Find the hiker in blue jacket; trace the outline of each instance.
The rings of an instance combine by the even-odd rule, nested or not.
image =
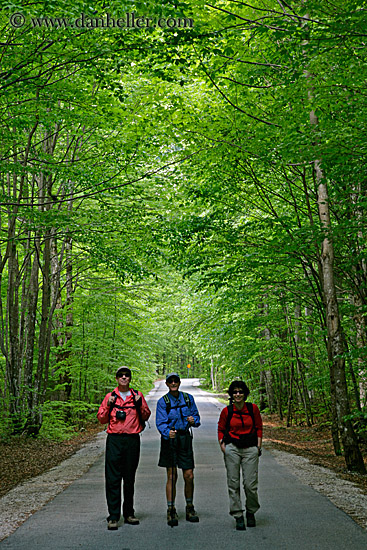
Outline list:
[[[179,391],[181,381],[179,375],[173,372],[166,376],[166,382],[169,392],[158,400],[156,411],[156,426],[161,435],[161,444],[159,461],[158,465],[166,468],[167,474],[166,492],[167,502],[167,523],[172,527],[178,525],[178,517],[175,506],[175,502],[177,475],[177,467],[182,468],[184,481],[184,491],[186,502],[186,520],[195,523],[200,521],[193,504],[194,480],[194,462],[191,427],[200,427],[200,416],[192,395]]]

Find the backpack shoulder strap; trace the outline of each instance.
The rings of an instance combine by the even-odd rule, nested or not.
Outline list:
[[[163,395],[163,397],[166,406],[166,412],[168,415],[171,409],[171,402],[169,398],[168,394]]]
[[[254,423],[253,405],[251,402],[246,402],[246,405],[249,413]]]
[[[111,396],[115,397],[114,403],[109,407],[108,424],[110,424],[111,416],[112,409],[115,407],[115,403],[116,401],[117,395],[114,390],[111,392]]]
[[[250,402],[246,402],[246,405],[248,409],[248,411],[252,419],[253,424],[253,428],[256,432],[255,420],[253,410],[253,404]]]
[[[227,436],[229,434],[230,428],[230,424],[233,414],[233,404],[231,404],[227,406],[227,416],[225,432],[225,436]]]
[[[141,407],[141,402],[139,406],[135,400],[135,395],[138,395],[138,391],[133,389],[134,388],[130,388],[133,398],[134,406],[136,410],[140,424],[141,424],[142,430],[144,430],[145,426],[145,422],[142,418]]]
[[[188,394],[184,392],[182,392],[185,402],[186,406],[189,408],[191,407],[191,403],[190,398]]]
[[[167,393],[163,397],[164,400],[166,405],[166,411],[168,415],[171,409],[171,402]],[[185,402],[186,406],[189,408],[191,407],[191,403],[190,398],[188,394],[184,392],[179,392],[183,395]]]

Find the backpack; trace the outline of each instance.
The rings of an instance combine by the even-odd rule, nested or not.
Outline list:
[[[228,411],[226,425],[223,440],[226,443],[232,443],[241,448],[257,445],[257,430],[255,424],[255,420],[253,412],[253,404],[249,402],[245,402],[248,409],[248,412],[252,419],[253,424],[253,428],[250,434],[245,434],[241,436],[239,440],[232,438],[229,434],[230,428],[230,424],[232,417],[234,413],[234,408],[233,404],[228,405],[227,408]]]
[[[171,402],[167,393],[163,397],[164,400],[166,405],[166,411],[167,415],[168,415],[172,407]],[[191,404],[190,399],[188,394],[184,392],[179,392],[183,395],[185,402],[186,406],[190,409],[191,408]]]

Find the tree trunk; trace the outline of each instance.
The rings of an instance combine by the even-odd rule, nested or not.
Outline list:
[[[297,373],[301,387],[300,390],[300,394],[304,409],[306,418],[306,422],[309,427],[313,424],[312,413],[309,397],[306,385],[305,374],[305,368],[300,356],[300,350],[301,340],[300,333],[301,321],[300,323],[301,315],[301,308],[298,303],[295,308],[295,325],[294,344],[296,356]]]
[[[345,351],[344,338],[342,331],[334,277],[334,248],[330,233],[331,227],[327,185],[321,169],[320,162],[316,160],[314,168],[318,185],[318,205],[319,217],[325,236],[322,244],[321,255],[323,286],[325,295],[327,330],[330,353],[330,373],[335,385],[335,403],[339,430],[344,450],[344,456],[348,470],[366,474],[363,459],[351,421],[346,419],[350,412],[345,370],[345,362],[344,355]],[[317,119],[312,111],[310,118],[312,124],[317,124]]]
[[[30,424],[28,429],[28,433],[34,435],[38,434],[42,424],[42,414],[41,405],[43,404],[44,386],[44,382],[43,378],[48,355],[47,350],[49,343],[49,319],[50,309],[51,287],[50,279],[51,239],[50,231],[46,229],[43,253],[42,278],[42,295],[41,316],[39,332],[38,347],[38,359],[33,391],[32,408],[30,416]]]
[[[365,364],[365,353],[367,341],[365,316],[364,316],[363,312],[365,305],[360,295],[354,295],[353,299],[354,311],[353,319],[356,327],[356,345],[358,352],[358,356],[357,361],[358,365],[359,385],[359,393],[356,397],[357,408],[361,411],[361,403],[366,404],[367,386],[367,376]]]
[[[362,455],[350,420],[346,420],[346,416],[350,414],[350,410],[345,373],[345,361],[344,356],[345,348],[339,311],[334,275],[334,246],[331,233],[331,222],[328,193],[328,186],[321,167],[321,160],[317,153],[317,139],[315,139],[314,172],[316,179],[318,212],[321,228],[324,233],[320,256],[321,262],[321,278],[323,285],[323,289],[327,330],[331,386],[335,385],[335,404],[339,431],[344,449],[345,460],[348,470],[366,473]],[[309,117],[311,126],[316,129],[319,123],[315,110],[311,110]],[[307,70],[305,75],[310,81],[310,86],[308,92],[309,99],[313,101],[312,76]],[[306,15],[302,24],[303,27],[310,16]]]
[[[265,410],[267,405],[266,396],[266,389],[265,374],[264,370],[260,370],[259,394],[259,407],[260,411],[264,411]]]
[[[216,390],[215,375],[215,370],[213,357],[211,356],[210,360],[211,362],[211,367],[210,372],[212,387],[213,390]]]
[[[263,368],[261,372],[260,376],[264,384],[266,392],[267,404],[265,401],[265,394],[262,395],[263,402],[260,402],[260,406],[262,411],[268,406],[271,413],[273,413],[276,409],[276,395],[274,389],[274,378],[269,359],[260,358],[260,362]],[[268,304],[261,303],[260,306],[261,312],[264,319],[264,328],[262,331],[262,336],[266,342],[269,342],[271,335],[270,330],[267,325],[266,321],[266,317],[268,314]]]
[[[18,265],[16,245],[14,243],[11,247],[8,263],[8,290],[7,317],[8,339],[8,353],[6,359],[7,386],[8,388],[10,401],[9,406],[10,416],[14,432],[17,434],[23,425],[20,402],[20,365],[19,340],[18,336],[19,326],[19,306],[18,285],[17,281],[18,277]]]
[[[33,369],[34,353],[36,333],[36,321],[38,297],[38,286],[39,266],[38,255],[34,254],[33,263],[29,281],[27,305],[27,312],[26,329],[27,339],[25,356],[24,375],[25,392],[27,404],[27,412],[32,410],[33,380]]]
[[[292,412],[293,392],[294,372],[294,368],[293,357],[291,357],[290,378],[289,383],[288,404],[287,419],[286,423],[287,427],[290,427],[292,423]]]

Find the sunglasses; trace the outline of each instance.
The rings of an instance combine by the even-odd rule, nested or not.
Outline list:
[[[244,391],[240,390],[235,390],[234,389],[233,394],[244,394]]]
[[[118,377],[118,378],[127,377],[125,378],[130,378],[130,375],[126,373],[121,373],[123,374],[119,374]]]
[[[174,379],[170,379],[166,382],[169,384],[175,383],[179,383],[179,379],[175,378]]]

